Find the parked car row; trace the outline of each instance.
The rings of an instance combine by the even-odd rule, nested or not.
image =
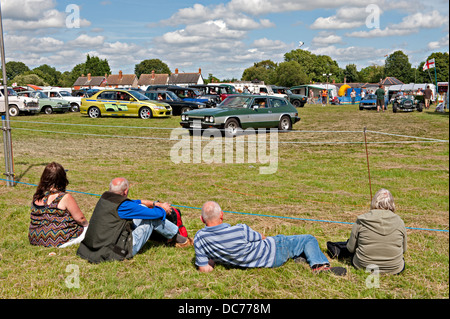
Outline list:
[[[35,114],[40,113],[51,114],[56,112],[63,113],[68,111],[75,112],[79,111],[81,103],[81,98],[77,97],[74,97],[67,91],[57,89],[35,90],[21,91],[17,92],[11,88],[7,88],[8,93],[9,115],[13,117],[22,114]],[[3,87],[0,94],[0,112],[5,112],[6,110],[3,92]]]
[[[17,116],[21,113],[26,114],[35,114],[40,112],[39,102],[36,98],[28,97],[18,96],[16,92],[11,88],[7,88],[8,96],[8,103],[9,107],[8,112],[11,117]],[[1,88],[0,93],[0,112],[4,113],[6,110],[4,91],[4,87],[0,87]]]

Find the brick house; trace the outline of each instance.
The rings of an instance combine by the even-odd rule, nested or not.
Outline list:
[[[136,75],[134,74],[123,74],[120,70],[119,73],[115,75],[112,74],[107,77],[106,82],[104,86],[107,88],[128,88],[137,87],[138,85],[138,79]]]
[[[153,70],[151,74],[141,74],[141,75],[138,82],[138,86],[143,89],[145,90],[148,86],[153,85],[164,85],[168,84],[169,79],[169,75],[167,74],[155,74],[155,70],[154,72]]]
[[[86,76],[83,75],[77,79],[73,85],[73,89],[75,90],[79,90],[84,88],[88,88],[104,86],[105,78],[106,80],[106,75],[104,76],[93,76],[92,77],[90,73]]]
[[[179,73],[177,68],[176,70],[175,68],[175,73],[174,73],[169,76],[168,83],[170,85],[186,86],[191,85],[205,84],[201,71],[200,67],[198,73]]]

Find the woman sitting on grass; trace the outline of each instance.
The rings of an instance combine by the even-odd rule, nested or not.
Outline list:
[[[392,195],[387,189],[380,189],[372,199],[370,211],[358,217],[352,229],[351,234],[346,246],[349,252],[353,254],[352,262],[355,267],[359,269],[365,269],[370,265],[375,265],[381,273],[397,274],[403,271],[405,266],[403,255],[407,247],[407,235],[405,226],[403,221],[395,212],[394,200]]]
[[[46,166],[42,175],[31,205],[31,221],[28,234],[29,240],[32,245],[49,247],[58,247],[63,248],[79,242],[83,239],[88,222],[71,194],[65,193],[67,185],[69,184],[63,165],[53,162]]]

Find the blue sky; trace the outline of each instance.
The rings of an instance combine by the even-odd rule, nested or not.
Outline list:
[[[241,78],[243,71],[257,62],[269,59],[278,63],[283,61],[284,54],[298,48],[300,41],[305,43],[301,48],[316,54],[327,55],[336,60],[341,68],[354,63],[358,69],[372,65],[384,65],[385,56],[399,50],[407,54],[412,65],[416,66],[434,52],[449,52],[449,0],[227,0],[201,1],[183,0],[156,1],[152,0],[84,0],[80,1],[60,0],[1,0],[6,56],[7,61],[21,61],[31,68],[47,63],[61,71],[69,71],[77,64],[85,61],[86,53],[108,59],[112,73],[134,73],[135,65],[145,59],[159,59],[166,63],[173,73],[177,67],[180,72],[197,72],[200,67],[205,78],[211,73],[218,78]],[[79,22],[79,27],[72,22]]]

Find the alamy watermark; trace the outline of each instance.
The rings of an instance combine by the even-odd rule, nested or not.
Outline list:
[[[256,130],[252,128],[244,130],[240,130],[236,137],[224,137],[221,130],[214,128],[193,130],[191,135],[186,129],[179,128],[172,130],[170,139],[178,142],[174,144],[170,151],[170,157],[173,163],[177,164],[182,163],[197,163],[214,164],[212,163],[241,164],[245,163],[252,164],[269,164],[259,168],[260,174],[273,174],[277,172],[278,168],[278,129],[260,129]]]
[[[371,4],[366,7],[365,11],[370,14],[366,17],[365,23],[367,28],[372,29],[379,29],[380,27],[380,20],[381,10],[378,5],[374,4]]]
[[[379,268],[377,265],[371,264],[366,267],[366,272],[370,273],[370,274],[366,279],[365,281],[367,289],[368,288],[379,288],[380,286],[380,282],[379,277],[380,279],[380,273]]]
[[[71,264],[66,266],[66,273],[69,273],[65,280],[66,287],[70,289],[73,288],[80,288],[80,275],[79,266],[77,265]]]
[[[78,5],[74,4],[70,4],[66,6],[66,10],[64,11],[67,13],[66,22],[65,20],[66,27],[70,29],[75,28],[80,28],[80,8]]]

